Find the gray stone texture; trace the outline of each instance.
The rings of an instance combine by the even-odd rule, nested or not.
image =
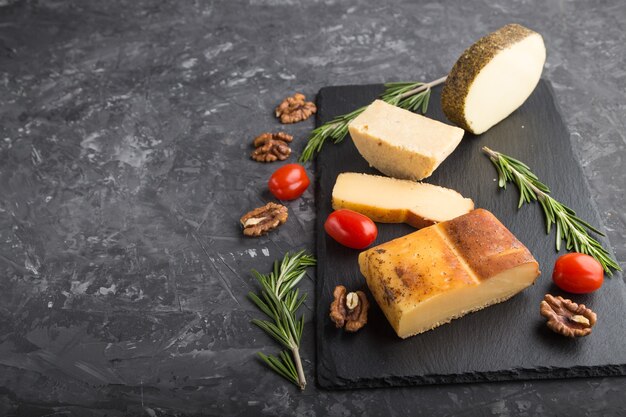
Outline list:
[[[291,220],[276,232],[260,239],[243,239],[238,223],[239,215],[271,199],[265,184],[275,165],[250,162],[250,140],[260,132],[282,129],[296,136],[295,153],[301,150],[314,120],[283,127],[271,116],[282,97],[299,90],[312,97],[321,86],[433,79],[444,75],[464,48],[484,34],[512,21],[542,32],[549,52],[544,76],[552,85],[618,261],[626,268],[626,133],[626,3],[621,0],[596,1],[362,1],[250,0],[240,1],[0,0],[0,414],[101,416],[236,415],[376,416],[381,415],[515,415],[617,416],[626,413],[626,378],[614,378],[456,385],[337,392],[318,390],[314,383],[313,273],[304,281],[310,296],[303,310],[308,318],[302,349],[309,386],[302,394],[266,370],[255,357],[256,351],[276,352],[276,345],[248,321],[259,314],[245,297],[254,284],[250,269],[265,270],[288,250],[313,247],[315,213],[312,187],[289,205]]]

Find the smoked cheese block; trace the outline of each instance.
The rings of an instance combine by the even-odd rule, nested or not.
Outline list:
[[[532,284],[540,274],[538,263],[526,247],[491,213],[483,209],[477,209],[460,217],[428,227],[360,253],[359,266],[375,299],[399,337],[404,338],[427,331],[464,315],[507,300]]]

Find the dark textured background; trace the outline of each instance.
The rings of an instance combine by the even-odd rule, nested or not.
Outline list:
[[[321,86],[439,78],[448,70],[460,52],[475,39],[508,22],[520,22],[543,33],[549,51],[544,77],[552,83],[579,158],[621,266],[626,267],[626,136],[626,51],[626,4],[622,1],[465,1],[461,2],[262,0],[230,1],[162,0],[158,1],[0,0],[0,415],[305,415],[309,416],[386,415],[623,415],[626,404],[624,378],[484,384],[341,392],[320,391],[314,387],[314,329],[309,321],[304,340],[305,371],[311,383],[301,394],[262,368],[254,356],[256,350],[275,351],[275,345],[248,322],[258,314],[244,297],[253,284],[249,269],[267,270],[272,260],[293,248],[313,248],[314,206],[312,189],[290,204],[291,220],[277,232],[257,240],[240,238],[239,215],[269,199],[263,185],[273,168],[248,161],[250,139],[262,131],[280,128],[270,111],[286,95],[298,90],[312,96]],[[313,124],[313,120],[284,128],[297,136],[296,152]],[[305,312],[312,317],[313,280],[304,283],[310,295]]]

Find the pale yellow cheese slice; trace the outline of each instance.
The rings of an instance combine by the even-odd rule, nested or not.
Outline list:
[[[337,178],[332,194],[332,205],[335,210],[343,208],[350,209],[365,215],[376,222],[391,223],[407,223],[417,228],[425,227],[438,222],[449,220],[467,213],[473,209],[474,205],[472,200],[464,197],[456,191],[435,185],[407,180],[400,180],[387,177],[357,173],[342,173]]]
[[[427,331],[469,313],[506,300],[532,284],[540,274],[537,262],[526,247],[487,210],[478,209],[455,219],[428,227],[362,252],[359,256],[359,266],[375,299],[398,335],[404,338]]]
[[[403,179],[420,180],[430,176],[434,171],[460,143],[464,133],[462,129],[425,117],[386,103],[380,100],[376,100],[348,126],[351,137],[358,151],[370,165],[388,176]]]

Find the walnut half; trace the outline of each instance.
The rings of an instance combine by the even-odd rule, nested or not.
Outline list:
[[[285,124],[296,123],[308,119],[311,115],[316,113],[317,109],[315,103],[305,101],[306,97],[302,93],[297,93],[292,96],[286,98],[275,108],[275,116],[280,119],[281,123]]]
[[[286,206],[271,202],[263,206],[255,209],[247,213],[241,217],[240,221],[243,227],[243,234],[247,236],[260,236],[276,228],[285,223],[288,217],[288,210]]]
[[[369,307],[369,302],[364,292],[360,291],[352,292],[348,292],[344,286],[340,285],[334,289],[333,295],[335,300],[331,303],[330,312],[330,317],[337,328],[343,328],[349,332],[355,332],[362,328],[367,322],[367,315]]]
[[[570,300],[559,296],[555,297],[547,293],[540,305],[540,314],[544,317],[548,319],[547,325],[551,330],[555,332],[571,338],[585,336],[591,333],[592,329],[596,322],[597,318],[596,314],[590,309],[583,304],[577,304]]]
[[[251,153],[251,158],[259,162],[273,162],[278,160],[282,161],[288,158],[291,153],[291,149],[288,144],[293,140],[294,137],[284,132],[279,132],[277,133],[263,133],[255,138],[253,144],[256,149]]]

